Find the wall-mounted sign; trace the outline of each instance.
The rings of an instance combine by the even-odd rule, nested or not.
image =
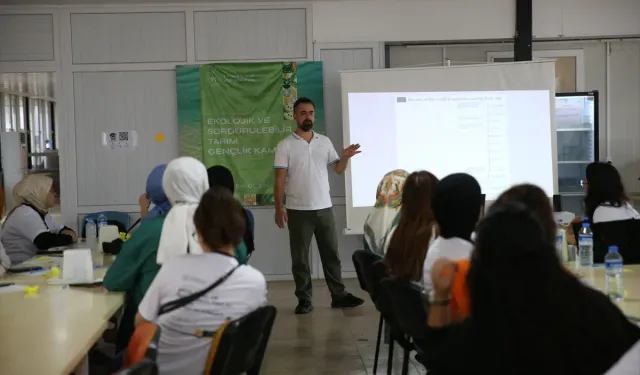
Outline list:
[[[124,152],[133,150],[138,146],[137,137],[137,132],[133,130],[118,130],[116,131],[110,131],[102,133],[102,143],[103,147],[109,151],[116,151],[114,152],[122,151]]]

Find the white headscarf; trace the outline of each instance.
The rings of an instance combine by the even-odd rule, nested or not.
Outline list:
[[[188,249],[191,254],[201,254],[203,251],[195,236],[196,231],[193,219],[194,214],[202,196],[209,188],[207,170],[201,162],[191,157],[181,157],[170,162],[167,166],[163,175],[162,184],[164,191],[172,206],[164,221],[157,256],[157,263],[160,264],[174,256],[186,254]]]
[[[378,186],[376,194],[376,201],[372,213],[367,217],[364,227],[364,238],[369,250],[380,255],[384,255],[386,251],[385,243],[388,241],[387,236],[390,231],[402,203],[402,193],[405,181],[409,174],[405,170],[398,169],[385,174]]]
[[[45,214],[49,208],[47,202],[47,198],[53,184],[53,179],[48,176],[40,174],[30,174],[24,178],[17,184],[13,187],[13,196],[17,205],[26,204],[31,205]]]

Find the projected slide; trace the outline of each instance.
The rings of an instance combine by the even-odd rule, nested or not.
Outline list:
[[[552,141],[549,92],[545,90],[529,91],[496,91],[381,93],[348,93],[350,142],[362,144],[363,153],[352,159],[351,171],[352,201],[354,207],[371,207],[375,194],[375,190],[380,179],[386,172],[398,168],[410,171],[425,169],[442,178],[451,173],[464,172],[473,175],[479,182],[488,200],[493,200],[508,187],[517,183],[529,182],[539,185],[549,194],[553,194]]]

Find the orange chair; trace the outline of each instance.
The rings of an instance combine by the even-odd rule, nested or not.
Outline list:
[[[160,328],[155,323],[146,322],[136,327],[136,328],[129,342],[123,366],[125,368],[129,368],[146,359],[148,359],[155,362],[157,355],[158,344],[160,336]]]

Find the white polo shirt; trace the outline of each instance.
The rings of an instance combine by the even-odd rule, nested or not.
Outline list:
[[[277,146],[275,155],[274,168],[287,170],[286,196],[286,208],[296,210],[318,210],[332,207],[328,175],[328,166],[337,163],[340,159],[331,141],[328,137],[314,132],[310,142],[306,141],[294,133],[282,140]]]

